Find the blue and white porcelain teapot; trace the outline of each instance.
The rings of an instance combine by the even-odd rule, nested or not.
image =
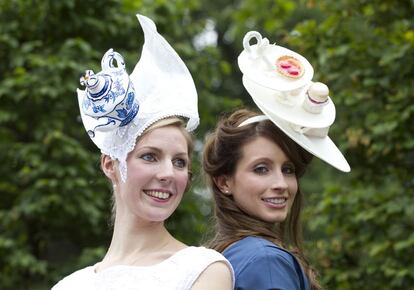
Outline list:
[[[93,129],[87,131],[92,139],[95,135],[95,131],[110,131],[124,126],[130,123],[134,118],[138,112],[139,106],[133,85],[126,71],[123,57],[112,49],[109,49],[103,57],[101,63],[102,71],[96,74],[91,70],[87,70],[85,74],[80,80],[81,85],[86,86],[85,93],[81,102],[81,108],[84,114],[94,118],[96,122]]]

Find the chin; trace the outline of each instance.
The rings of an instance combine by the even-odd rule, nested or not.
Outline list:
[[[286,221],[287,217],[287,215],[279,216],[281,215],[277,216],[261,218],[264,221],[270,223],[280,223]]]
[[[161,214],[151,215],[149,218],[150,221],[155,222],[163,222],[167,220],[172,214],[173,213],[168,213],[170,214]]]

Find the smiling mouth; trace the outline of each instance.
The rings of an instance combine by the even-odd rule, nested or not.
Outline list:
[[[143,192],[148,196],[161,200],[168,200],[172,195],[171,193],[158,191],[147,190]]]
[[[262,200],[269,203],[277,205],[282,205],[286,203],[288,199],[285,197],[278,197],[276,198],[263,198]]]

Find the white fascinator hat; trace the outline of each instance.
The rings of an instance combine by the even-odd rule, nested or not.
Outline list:
[[[146,129],[159,120],[173,116],[182,117],[186,122],[186,129],[191,132],[199,125],[199,118],[197,104],[197,93],[191,74],[179,56],[164,38],[159,34],[153,21],[145,16],[137,14],[138,19],[144,33],[145,42],[142,49],[141,58],[130,75],[127,74],[123,57],[111,49],[106,52],[101,61],[102,71],[96,74],[88,69],[80,81],[81,85],[86,86],[85,90],[77,90],[78,99],[81,117],[85,128],[91,139],[103,154],[109,155],[113,159],[119,160],[121,177],[124,182],[127,176],[127,169],[126,160],[128,153],[134,149],[137,139]]]
[[[335,106],[329,95],[329,89],[325,84],[312,81],[314,71],[312,66],[307,59],[292,50],[273,44],[269,44],[268,39],[264,38],[257,31],[251,31],[246,34],[243,40],[244,49],[238,58],[238,63],[243,75],[242,81],[245,88],[264,115],[253,117],[242,122],[239,126],[261,121],[268,118],[288,136],[304,149],[334,167],[344,172],[350,172],[350,166],[343,155],[328,135],[329,127],[333,124],[336,115]],[[252,40],[257,43],[251,45]]]

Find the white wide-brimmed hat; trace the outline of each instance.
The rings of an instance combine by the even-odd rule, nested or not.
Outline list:
[[[145,42],[142,49],[141,57],[130,76],[126,73],[124,60],[121,55],[111,49],[106,52],[101,61],[102,71],[96,74],[89,70],[81,79],[81,84],[86,86],[86,90],[77,89],[81,117],[85,128],[92,140],[101,151],[120,162],[120,172],[122,180],[126,181],[127,173],[126,160],[128,153],[134,149],[137,139],[146,129],[159,120],[174,116],[182,117],[187,121],[186,130],[191,131],[198,127],[199,121],[196,87],[190,73],[182,60],[165,39],[159,34],[153,21],[145,16],[136,14],[144,33]]]
[[[305,58],[297,53],[277,45],[271,45],[267,39],[263,39],[259,33],[254,31],[246,34],[243,41],[244,49],[238,59],[239,66],[243,74],[242,83],[256,104],[266,117],[247,120],[240,125],[242,125],[268,118],[287,135],[299,145],[312,154],[336,168],[345,172],[350,172],[350,166],[343,155],[328,135],[329,128],[334,122],[336,113],[334,103],[328,95],[329,91],[326,85],[312,82],[313,68]],[[285,67],[293,66],[291,76],[288,71],[283,71],[284,66],[278,67],[279,63],[286,60],[291,61]],[[257,44],[250,46],[250,40],[257,39]]]

